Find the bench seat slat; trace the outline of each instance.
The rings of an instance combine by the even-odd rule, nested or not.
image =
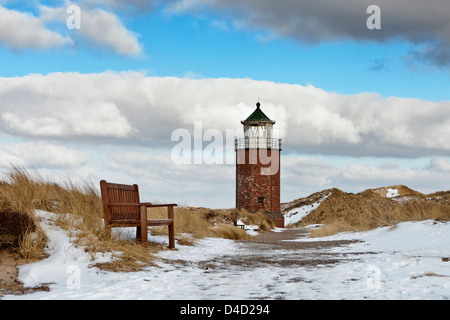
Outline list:
[[[110,227],[136,227],[140,226],[140,222],[135,220],[113,220],[115,221],[111,222]]]
[[[151,220],[147,220],[147,224],[150,226],[165,225],[169,225],[174,223],[173,219],[149,219]]]

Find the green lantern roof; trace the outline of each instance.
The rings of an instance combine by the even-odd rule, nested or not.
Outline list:
[[[240,122],[243,124],[246,125],[271,124],[274,124],[275,122],[268,118],[263,112],[260,108],[260,104],[259,101],[256,105],[257,107],[255,111],[245,120]]]

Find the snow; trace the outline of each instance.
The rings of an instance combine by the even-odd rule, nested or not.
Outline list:
[[[335,273],[341,277],[346,274],[350,277],[352,273],[357,274],[366,274],[366,287],[363,282],[352,290],[360,289],[359,298],[392,299],[450,299],[450,263],[448,259],[450,255],[450,222],[439,222],[431,220],[426,221],[405,222],[393,227],[382,227],[366,232],[360,232],[342,233],[331,237],[315,238],[309,238],[308,241],[338,240],[358,240],[363,242],[351,244],[343,248],[334,248],[342,253],[361,252],[367,254],[362,261],[352,263],[350,267],[342,264],[336,266]],[[349,299],[358,298],[358,291],[354,291],[354,296]],[[367,290],[368,286],[372,290]]]
[[[327,198],[331,193],[326,195],[322,198],[316,202],[310,205],[303,205],[305,206],[295,208],[291,210],[284,214],[285,222],[285,226],[299,222],[304,217],[310,213],[312,211],[318,208],[321,202]]]
[[[259,226],[255,225],[248,225],[244,223],[241,219],[239,219],[236,224],[237,226],[242,228],[247,231],[247,233],[251,236],[257,235],[258,233]]]
[[[49,238],[48,259],[19,267],[19,278],[27,286],[32,287],[42,284],[49,284],[50,290],[21,295],[5,295],[3,299],[179,299],[200,299],[204,300],[227,299],[237,300],[246,299],[450,299],[450,255],[450,222],[425,221],[400,223],[395,227],[384,227],[365,232],[350,232],[322,238],[300,238],[295,241],[360,240],[348,245],[324,249],[320,251],[300,250],[298,254],[306,256],[321,254],[345,254],[345,259],[338,263],[313,267],[309,266],[286,266],[266,264],[250,268],[223,264],[216,268],[207,269],[208,264],[213,265],[220,257],[246,254],[251,255],[243,242],[213,238],[202,239],[194,246],[177,245],[177,250],[163,251],[159,254],[158,267],[148,267],[141,271],[124,273],[103,271],[94,266],[94,262],[82,247],[75,247],[71,242],[69,233],[52,223],[50,213],[41,223]],[[98,254],[95,262],[108,261],[111,256]]]
[[[399,196],[399,192],[398,189],[387,188],[386,190],[387,192],[386,196],[387,198],[391,198],[394,197]]]

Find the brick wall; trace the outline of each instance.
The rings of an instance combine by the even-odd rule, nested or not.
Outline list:
[[[265,212],[280,212],[280,150],[276,149],[238,149],[236,152],[236,208],[240,209],[243,208],[250,212],[255,212],[261,210]],[[281,224],[279,215],[276,220],[272,219],[279,226],[284,226],[284,220]],[[258,199],[265,198],[261,201]]]

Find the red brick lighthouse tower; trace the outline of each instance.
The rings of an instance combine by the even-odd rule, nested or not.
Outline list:
[[[281,139],[273,138],[273,125],[276,123],[269,118],[262,112],[259,101],[256,105],[256,110],[245,120],[240,122],[244,125],[244,138],[235,139],[236,161],[236,209],[245,209],[250,212],[264,211],[275,223],[276,227],[284,227],[284,219],[281,213],[280,204],[280,165]]]

